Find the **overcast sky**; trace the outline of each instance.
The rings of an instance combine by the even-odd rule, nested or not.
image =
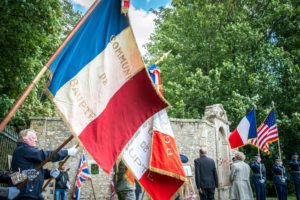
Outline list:
[[[131,0],[131,6],[130,4],[129,14],[130,20],[135,37],[139,48],[141,53],[144,55],[146,51],[142,46],[142,45],[146,44],[149,40],[150,35],[154,32],[155,26],[154,22],[155,16],[155,15],[148,11],[151,9],[156,9],[160,7],[164,7],[169,6],[172,0]],[[75,10],[79,10],[84,13],[93,3],[96,0],[70,0],[73,2]]]

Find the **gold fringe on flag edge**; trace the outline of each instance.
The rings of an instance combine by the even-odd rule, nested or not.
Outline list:
[[[120,156],[123,161],[125,165],[135,178],[135,179],[143,189],[146,193],[149,198],[153,200],[153,199],[148,193],[140,182],[136,177],[134,173],[132,173],[131,169],[127,163],[126,162],[122,155],[120,153]],[[187,184],[187,179],[185,178],[186,179],[179,188],[175,194],[174,192],[174,194],[171,198],[171,200],[175,199],[177,197]],[[150,169],[149,168],[149,173],[151,173]]]

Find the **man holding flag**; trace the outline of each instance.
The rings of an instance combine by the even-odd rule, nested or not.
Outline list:
[[[266,198],[266,170],[264,164],[261,163],[261,159],[258,155],[254,155],[253,157],[253,161],[251,162],[250,163],[250,167],[253,173],[252,174],[251,182],[254,186],[256,194],[256,200],[265,200]]]
[[[134,178],[133,180],[129,180],[128,181],[129,177],[126,177],[126,172],[129,173],[129,172],[123,161],[120,159],[119,158],[114,166],[115,175],[114,173],[114,188],[118,196],[118,199],[121,200],[136,200],[135,191]]]

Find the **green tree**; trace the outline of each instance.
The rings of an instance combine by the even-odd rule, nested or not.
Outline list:
[[[12,1],[0,1],[0,46],[2,51],[0,53],[0,120],[2,120],[12,107],[14,103],[25,89],[58,46],[66,33],[73,27],[80,17],[80,13],[73,11],[71,3],[67,0],[59,1],[61,0],[33,1],[16,0]],[[29,126],[29,118],[32,116],[52,116],[56,114],[53,106],[43,92],[43,88],[46,81],[46,75],[42,79],[32,91],[10,122],[10,125],[15,127],[18,130]]]
[[[227,111],[232,130],[236,127],[242,117],[250,110],[253,103],[257,106],[256,113],[258,123],[262,122],[269,110],[273,101],[275,101],[277,121],[283,153],[284,161],[288,159],[291,152],[300,150],[300,74],[299,61],[300,57],[299,48],[300,43],[299,38],[300,23],[299,18],[299,3],[295,1],[281,1],[277,0],[263,1],[234,1],[230,0],[220,1],[206,0],[202,1],[182,0],[173,0],[171,8],[161,9],[153,12],[157,15],[155,33],[150,37],[151,41],[147,46],[148,54],[145,60],[151,65],[164,51],[173,50],[170,56],[160,65],[164,94],[166,98],[173,106],[169,111],[170,117],[189,118],[202,118],[205,106],[217,103],[222,103]],[[270,158],[266,166],[270,169],[271,159],[278,153],[277,145],[273,144]],[[243,149],[254,153],[256,149],[249,147]]]

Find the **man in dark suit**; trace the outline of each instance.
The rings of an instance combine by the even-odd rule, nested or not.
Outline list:
[[[217,175],[215,163],[213,159],[209,158],[206,156],[207,152],[205,148],[200,148],[200,158],[194,160],[195,168],[195,177],[197,188],[199,192],[200,198],[202,200],[214,200],[214,196],[215,190],[218,186],[218,177]]]

